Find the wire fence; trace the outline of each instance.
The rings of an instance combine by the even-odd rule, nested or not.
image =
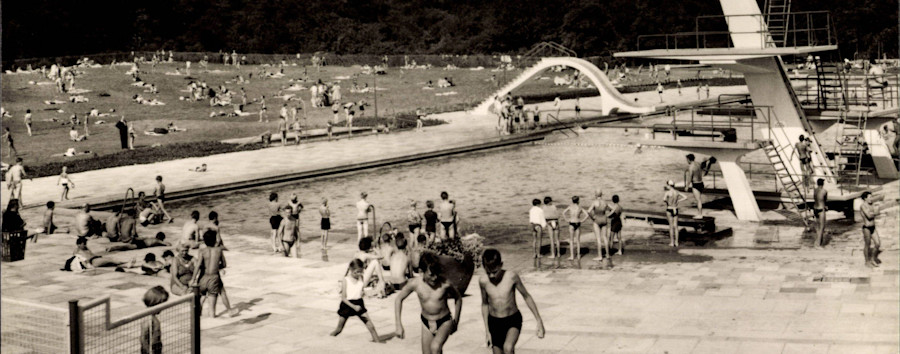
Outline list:
[[[0,301],[0,353],[65,353],[69,351],[70,344],[69,339],[69,312],[64,308],[59,308],[12,299],[4,296]]]
[[[193,344],[192,339],[193,313],[193,295],[177,298],[111,323],[109,309],[110,303],[108,297],[79,306],[83,353],[191,353]]]

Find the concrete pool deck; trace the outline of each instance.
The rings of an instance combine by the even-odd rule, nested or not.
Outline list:
[[[862,266],[861,236],[857,225],[836,226],[831,244],[824,249],[765,250],[629,246],[625,256],[613,256],[614,269],[601,269],[586,256],[579,269],[567,263],[561,270],[545,266],[534,271],[528,250],[512,245],[497,245],[504,256],[505,267],[519,272],[538,306],[547,331],[545,339],[535,338],[535,320],[520,298],[519,305],[525,320],[517,351],[523,353],[895,353],[900,345],[900,253],[897,248],[897,206],[888,210],[878,224],[885,246],[882,267],[873,270]],[[329,251],[330,262],[321,261],[317,236],[303,238],[301,259],[279,257],[266,252],[266,240],[257,236],[228,235],[228,269],[223,276],[232,304],[241,311],[237,317],[202,318],[202,351],[210,353],[273,353],[318,352],[416,353],[420,351],[419,306],[414,295],[405,302],[403,318],[407,339],[390,338],[386,344],[369,343],[369,334],[360,322],[352,318],[338,338],[327,336],[337,322],[337,286],[355,249],[350,242],[334,242]],[[74,247],[74,235],[59,234],[44,237],[36,244],[29,243],[24,261],[2,264],[2,295],[63,308],[69,299],[90,299],[109,294],[114,320],[143,309],[140,297],[152,285],[168,286],[168,274],[150,276],[101,270],[74,273],[57,270]],[[451,336],[444,349],[449,353],[486,353],[477,282],[471,282],[466,292],[459,331]],[[385,299],[366,297],[366,305],[380,335],[387,338],[394,332],[394,298],[393,294]],[[149,250],[138,250],[105,255],[117,261],[140,257]],[[177,233],[181,224],[153,226],[147,230]],[[758,233],[756,226],[737,226],[735,233]],[[106,246],[104,240],[90,240],[89,247],[97,251]],[[593,250],[592,235],[586,234],[582,243]],[[792,226],[778,226],[783,232],[799,228]]]

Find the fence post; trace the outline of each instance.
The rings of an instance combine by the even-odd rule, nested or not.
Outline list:
[[[82,341],[81,330],[81,318],[78,304],[78,300],[70,300],[69,305],[70,349],[70,354],[83,354],[84,350]]]
[[[191,325],[191,334],[192,348],[191,350],[192,354],[201,354],[201,338],[200,317],[202,308],[201,307],[199,288],[194,287],[193,290],[192,308]]]

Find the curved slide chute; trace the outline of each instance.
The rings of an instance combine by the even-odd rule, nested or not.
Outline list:
[[[474,114],[489,114],[489,108],[493,102],[495,97],[502,97],[540,73],[554,66],[566,66],[578,70],[590,80],[600,93],[602,114],[606,115],[618,111],[632,113],[650,113],[656,110],[655,106],[642,106],[630,101],[613,86],[607,76],[596,66],[585,60],[573,57],[551,57],[544,58],[524,71],[518,76],[493,94],[470,112]]]

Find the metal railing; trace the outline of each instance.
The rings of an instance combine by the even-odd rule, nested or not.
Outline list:
[[[774,42],[766,24],[766,16],[783,16],[788,19],[789,26],[778,32],[784,34],[784,47],[794,47],[828,45],[836,45],[837,41],[834,31],[834,24],[828,11],[806,11],[804,12],[788,12],[765,14],[715,15],[699,16],[695,18],[695,30],[688,32],[679,32],[667,34],[638,35],[637,50],[664,49],[668,50],[679,49],[733,48],[732,35],[752,35],[759,38],[759,49],[774,47]],[[756,22],[761,30],[749,31],[736,31],[724,30],[730,21],[748,20]]]
[[[888,74],[875,76],[866,74],[865,75],[843,76],[842,84],[847,96],[849,106],[863,106],[870,110],[874,107],[884,109],[898,106],[898,86],[900,79],[896,74]],[[805,108],[817,108],[819,102],[825,99],[835,99],[831,97],[822,98],[817,86],[819,79],[815,76],[807,75],[802,77],[791,77],[791,81],[802,81],[806,87],[797,92],[798,98],[802,98],[801,104]],[[887,82],[886,86],[878,87],[877,82]]]
[[[694,136],[698,136],[697,132],[709,133],[710,141],[715,141],[718,136],[716,133],[724,133],[724,131],[733,129],[735,134],[737,134],[736,128],[750,128],[750,142],[762,137],[755,131],[764,127],[771,133],[772,128],[769,118],[771,110],[771,106],[749,106],[736,107],[735,111],[745,113],[747,108],[751,109],[749,119],[745,119],[746,114],[737,115],[727,110],[722,110],[722,114],[709,114],[708,119],[697,113],[710,107],[695,107],[684,110],[673,109],[666,113],[673,118],[669,124],[656,124],[652,126],[652,137],[655,138],[657,130],[671,130],[671,134],[674,140],[677,140],[679,131],[686,131]],[[679,112],[689,111],[690,116],[686,119],[679,119]],[[762,115],[758,113],[764,110],[767,114]],[[761,121],[756,118],[763,117]],[[771,140],[768,136],[766,140]]]
[[[55,307],[44,304],[35,303],[13,299],[8,296],[3,296],[0,300],[0,338],[0,350],[4,353],[66,353],[70,350],[69,323],[69,312],[64,308]]]

